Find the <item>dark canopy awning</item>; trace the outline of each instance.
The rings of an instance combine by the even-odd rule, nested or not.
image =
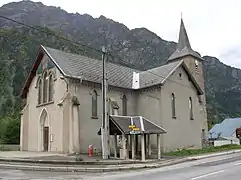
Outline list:
[[[166,130],[147,119],[141,116],[124,116],[112,115],[110,116],[109,117],[109,121],[110,135],[114,135],[115,133],[118,135],[122,135],[123,133],[127,135],[130,134],[162,134],[166,133]],[[99,130],[97,135],[101,135],[101,130]]]

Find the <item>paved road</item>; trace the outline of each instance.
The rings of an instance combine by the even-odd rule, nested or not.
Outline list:
[[[141,180],[228,180],[240,180],[241,178],[239,173],[241,170],[241,156],[237,157],[236,157],[225,160],[218,160],[213,162],[209,162],[200,164],[194,164],[190,166],[187,166],[184,164],[171,167],[163,168],[148,170],[140,172],[134,172],[123,174],[119,174],[108,176],[96,178],[96,180],[109,180],[113,179],[118,180],[134,180],[132,179]]]
[[[227,156],[210,158],[191,162],[184,163],[172,166],[156,169],[137,171],[127,172],[109,173],[95,174],[73,173],[67,173],[45,172],[27,172],[15,170],[0,170],[0,180],[18,180],[22,179],[27,180],[33,179],[34,180],[45,180],[49,179],[62,180],[78,180],[76,179],[83,180],[134,180],[132,179],[141,180],[203,180],[240,180],[241,162],[241,154],[236,154]]]

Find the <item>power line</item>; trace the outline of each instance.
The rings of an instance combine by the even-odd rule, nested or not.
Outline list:
[[[2,18],[16,23],[29,28],[32,29],[36,30],[43,33],[54,36],[58,38],[69,42],[74,43],[83,47],[85,47],[92,50],[102,53],[107,54],[111,57],[113,58],[111,59],[115,59],[115,56],[108,52],[104,52],[101,50],[99,50],[90,46],[88,46],[84,44],[80,43],[76,41],[74,41],[64,37],[56,35],[55,33],[50,33],[52,32],[45,31],[39,28],[29,25],[26,24],[15,20],[4,16],[0,15],[0,18]],[[167,77],[164,77],[158,74],[151,72],[148,70],[144,71],[147,72],[158,77],[165,79]],[[190,87],[177,82],[169,79],[166,80],[169,81],[170,81],[177,84],[188,88],[191,89]],[[122,60],[123,64],[128,65],[132,67],[135,65],[128,62],[124,61],[124,63]],[[148,82],[144,80],[146,83],[150,83]],[[119,57],[118,59],[120,60]]]
[[[31,29],[34,29],[40,32],[51,35],[66,41],[80,45],[83,47],[85,47],[89,49],[94,50],[98,52],[103,53],[102,50],[99,50],[95,48],[85,45],[76,41],[74,41],[64,37],[56,35],[55,33],[48,32],[36,27],[29,25],[26,24],[15,20],[4,16],[0,15],[0,18],[2,18],[16,23],[22,25]]]

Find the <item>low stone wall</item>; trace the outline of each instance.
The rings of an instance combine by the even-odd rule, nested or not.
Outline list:
[[[0,144],[0,151],[19,151],[20,149],[20,145],[18,145],[16,144],[17,145],[12,144],[14,145],[10,144]]]

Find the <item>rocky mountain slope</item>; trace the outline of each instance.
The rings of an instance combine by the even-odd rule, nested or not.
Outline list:
[[[27,24],[40,27],[46,30],[78,41],[89,46],[99,49],[104,43],[115,56],[111,61],[128,65],[133,64],[133,67],[141,69],[147,69],[165,64],[167,59],[175,49],[176,43],[167,41],[159,37],[154,33],[144,28],[129,29],[124,25],[102,16],[95,18],[87,14],[81,15],[77,13],[75,14],[68,13],[60,8],[47,6],[39,2],[25,1],[11,3],[4,5],[0,8],[0,15],[8,17]],[[24,28],[20,25],[0,18],[0,53],[0,68],[4,70],[0,74],[0,83],[4,88],[0,92],[1,103],[0,110],[0,115],[5,112],[4,108],[8,107],[11,109],[18,101],[17,96],[34,59],[38,48],[40,44],[48,45],[55,48],[63,49],[99,58],[100,54],[89,49],[71,44],[41,32]],[[239,109],[241,108],[240,94],[241,82],[241,70],[226,65],[222,63],[215,57],[205,56],[204,66],[206,81],[208,116],[210,122],[216,122],[221,120],[226,117],[232,117],[241,116]]]

